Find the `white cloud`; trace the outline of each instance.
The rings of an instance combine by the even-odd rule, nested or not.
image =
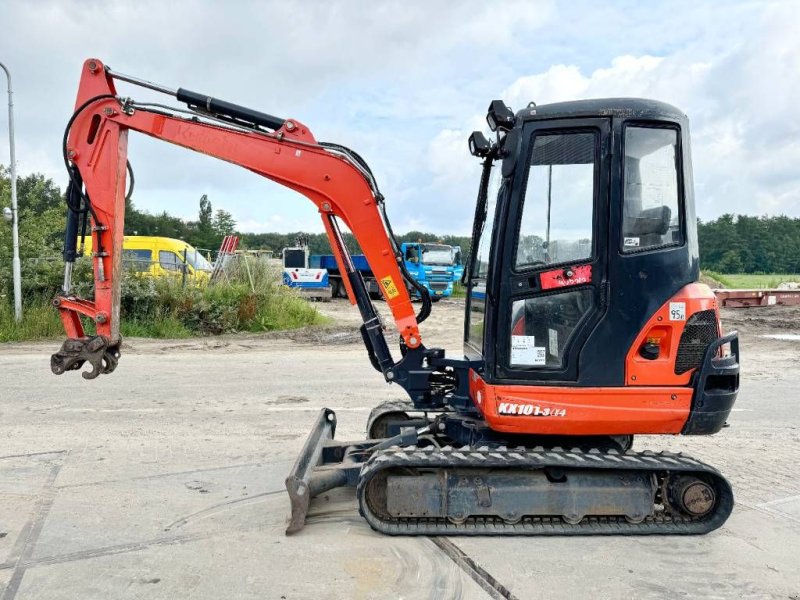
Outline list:
[[[800,217],[800,119],[796,118],[796,102],[800,94],[800,38],[796,35],[800,21],[796,7],[789,3],[765,8],[764,13],[737,44],[723,51],[708,52],[702,41],[663,56],[625,55],[614,58],[607,67],[598,68],[587,74],[576,65],[556,64],[541,72],[516,78],[499,96],[517,110],[532,100],[539,104],[576,99],[629,96],[654,98],[674,104],[689,115],[692,131],[695,184],[699,217],[709,219],[725,212],[757,214],[780,213]],[[446,182],[466,191],[472,172],[469,165],[475,160],[460,153],[444,159],[460,139],[464,141],[477,117],[473,117],[468,125],[459,130],[445,129],[432,139],[429,151],[434,182]]]
[[[727,211],[799,214],[800,123],[794,106],[800,96],[800,14],[795,3],[729,2],[723,7],[681,0],[666,5],[582,2],[448,2],[250,1],[64,0],[0,1],[0,22],[11,24],[0,38],[0,56],[15,76],[18,160],[20,172],[42,171],[63,184],[60,139],[73,105],[80,65],[87,56],[97,56],[118,70],[166,84],[194,89],[278,115],[296,117],[310,125],[319,139],[344,142],[367,158],[379,179],[397,232],[412,228],[441,232],[468,233],[480,171],[479,162],[467,155],[466,140],[470,130],[486,128],[482,112],[492,98],[502,97],[513,106],[595,96],[648,96],[671,102],[687,112],[692,123],[698,210],[705,219]],[[136,204],[144,208],[194,215],[199,195],[209,192],[215,207],[229,209],[244,227],[320,230],[311,203],[304,213],[282,191],[239,168],[139,136],[132,136],[130,157],[137,174]],[[7,146],[0,141],[0,163],[7,163]],[[5,113],[0,110],[0,138],[4,138]]]

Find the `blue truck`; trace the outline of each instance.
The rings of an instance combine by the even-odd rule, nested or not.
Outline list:
[[[406,268],[411,276],[428,290],[432,300],[437,301],[442,298],[451,296],[453,292],[453,282],[460,279],[461,259],[460,248],[442,244],[428,243],[402,243],[401,248]],[[327,269],[333,297],[344,297],[346,293],[342,278],[333,255],[312,255],[309,259],[309,268]],[[370,296],[380,297],[379,285],[364,255],[352,255],[354,267],[364,276]],[[414,298],[420,296],[413,287],[408,290]]]

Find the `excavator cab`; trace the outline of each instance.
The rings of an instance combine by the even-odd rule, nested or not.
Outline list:
[[[474,226],[473,255],[469,268],[464,338],[465,357],[483,364],[478,379],[489,389],[513,390],[515,401],[486,407],[490,425],[511,430],[518,410],[527,410],[528,402],[555,394],[558,400],[549,408],[570,423],[568,430],[550,424],[532,427],[538,433],[590,434],[679,433],[713,433],[723,426],[738,389],[738,371],[717,375],[692,397],[691,383],[699,377],[708,346],[722,338],[715,295],[699,283],[699,262],[687,118],[676,107],[650,100],[623,98],[566,102],[540,106],[532,104],[515,115],[499,101],[491,103],[487,120],[494,125],[497,141],[490,144],[478,131],[469,139],[472,154],[483,158],[484,171]],[[705,410],[704,397],[714,396],[713,409]]]
[[[463,356],[447,357],[444,349],[425,347],[419,326],[431,312],[431,297],[405,268],[404,254],[387,218],[384,197],[365,159],[343,145],[317,141],[306,125],[180,88],[176,90],[113,71],[95,58],[85,61],[74,113],[67,124],[62,151],[69,176],[63,293],[53,300],[69,338],[50,360],[56,375],[90,364],[87,380],[115,371],[120,357],[120,271],[128,179],[127,138],[134,131],[232,163],[301,193],[317,206],[349,299],[362,316],[361,335],[372,367],[408,397],[377,406],[369,416],[365,441],[335,442],[336,413],[322,409],[286,482],[292,508],[287,534],[303,529],[311,498],[336,486],[355,486],[361,514],[376,531],[398,535],[701,534],[722,526],[733,508],[730,484],[714,468],[683,455],[631,451],[634,434],[714,434],[725,424],[739,389],[739,354],[737,333],[722,334],[715,295],[700,282],[687,118],[677,109],[661,102],[625,98],[530,105],[515,114],[501,100],[491,102],[486,118],[494,140],[477,131],[468,138],[470,153],[483,160],[468,269]],[[352,230],[380,286],[396,331],[379,314],[345,245],[339,223]],[[95,298],[81,299],[72,292],[72,268],[86,237],[91,236]],[[120,80],[175,98],[187,108],[140,102],[116,92]],[[418,313],[411,303],[411,287],[422,299]]]

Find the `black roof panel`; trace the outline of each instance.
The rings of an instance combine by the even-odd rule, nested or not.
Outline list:
[[[630,119],[663,119],[681,121],[687,120],[685,113],[672,105],[660,101],[637,98],[601,98],[561,102],[527,107],[517,112],[516,117],[527,120],[580,117],[600,117],[609,116]]]

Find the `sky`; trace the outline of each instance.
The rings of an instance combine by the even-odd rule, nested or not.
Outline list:
[[[490,101],[499,97],[515,110],[529,104],[584,98],[631,96],[656,98],[679,106],[690,118],[697,213],[705,221],[726,213],[800,216],[800,2],[676,2],[508,1],[300,1],[0,0],[0,61],[9,68],[13,77],[17,166],[19,174],[42,172],[65,187],[60,138],[73,109],[82,61],[95,56],[115,70],[175,88],[182,87],[307,124],[318,140],[345,144],[360,153],[371,166],[387,199],[387,210],[396,231],[421,230],[445,234],[469,234],[481,167],[468,153],[466,139],[472,129],[487,131],[485,113]],[[199,197],[207,193],[214,207],[231,211],[241,231],[323,231],[316,209],[309,200],[241,168],[132,133],[128,153],[136,175],[135,205],[140,209],[196,219]],[[7,111],[0,109],[0,163],[9,164]],[[143,100],[156,98],[151,93],[120,82],[117,92]]]

